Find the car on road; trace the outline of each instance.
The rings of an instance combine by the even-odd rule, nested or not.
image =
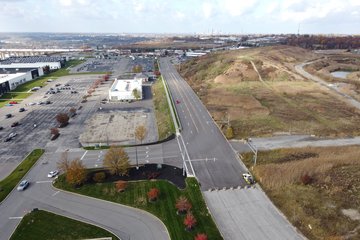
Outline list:
[[[244,179],[247,183],[251,185],[255,183],[255,182],[252,176],[248,173],[243,173],[242,175]]]
[[[21,108],[20,107],[19,112],[24,112],[25,110],[25,108]]]
[[[19,125],[19,122],[13,122],[11,125],[11,127],[15,127]]]
[[[11,114],[6,114],[6,118],[10,118],[14,115]]]
[[[23,182],[22,180],[17,188],[18,191],[22,191],[26,189],[29,185],[29,181],[27,180],[23,180]]]
[[[18,135],[17,134],[16,132],[13,132],[9,134],[9,137],[12,138]]]
[[[47,178],[52,178],[58,175],[59,173],[59,171],[55,170],[50,172],[49,172],[47,176],[49,177]]]

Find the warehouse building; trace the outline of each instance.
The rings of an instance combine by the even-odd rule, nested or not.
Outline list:
[[[142,79],[139,79],[135,78],[133,79],[115,79],[115,80],[109,91],[109,100],[112,101],[125,101],[130,102],[134,100],[138,100],[142,99]]]
[[[34,56],[30,57],[11,57],[6,59],[2,61],[0,61],[0,69],[5,68],[13,68],[17,69],[24,68],[43,68],[47,66],[49,66],[50,70],[54,70],[59,69],[64,65],[65,61],[66,60],[62,57],[57,57],[37,56]]]
[[[31,71],[24,73],[4,74],[0,74],[0,96],[1,96],[5,93],[15,89],[17,86],[26,82],[32,80],[32,78]]]

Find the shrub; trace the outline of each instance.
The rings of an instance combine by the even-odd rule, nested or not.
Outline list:
[[[155,188],[151,188],[147,194],[149,199],[149,201],[156,201],[160,193],[159,189]]]
[[[106,177],[106,176],[105,172],[97,172],[93,177],[94,182],[100,183],[104,181]]]
[[[306,173],[307,174],[302,175],[300,179],[302,184],[307,185],[312,183],[313,179],[311,176]]]
[[[184,220],[184,225],[185,225],[187,230],[192,230],[196,224],[197,222],[197,221],[191,212],[188,212]]]
[[[127,186],[127,182],[125,181],[120,180],[116,182],[115,181],[115,185],[117,192],[124,192]]]
[[[191,203],[188,200],[185,196],[181,196],[177,199],[176,203],[175,208],[176,206],[177,211],[179,214],[183,214],[190,210],[192,207]]]
[[[200,233],[196,235],[194,239],[195,240],[208,240],[208,238],[206,234]]]

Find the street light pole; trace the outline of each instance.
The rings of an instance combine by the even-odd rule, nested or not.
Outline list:
[[[139,167],[138,162],[137,147],[136,142],[136,137],[135,139],[135,148],[136,152],[135,150],[136,154],[136,168],[138,171]]]

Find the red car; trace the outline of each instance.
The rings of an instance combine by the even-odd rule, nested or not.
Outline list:
[[[178,100],[176,100],[176,104],[179,104],[181,102]]]
[[[16,101],[10,101],[9,104],[18,104],[18,102]]]

